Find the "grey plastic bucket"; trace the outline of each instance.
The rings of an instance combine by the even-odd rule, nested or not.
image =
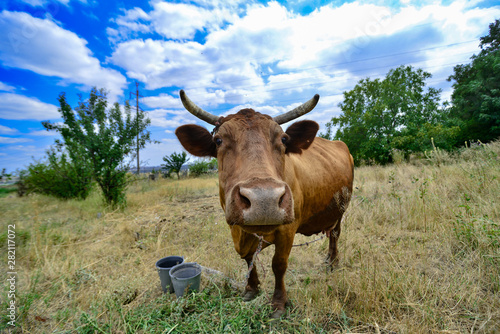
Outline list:
[[[156,261],[156,268],[160,277],[161,285],[163,292],[169,292],[173,294],[174,290],[169,273],[172,267],[173,267],[184,262],[183,257],[179,256],[169,256]]]
[[[177,297],[178,298],[182,297],[187,288],[187,292],[194,291],[199,291],[202,269],[200,265],[196,263],[192,262],[190,263],[184,263],[174,266],[170,271],[170,275],[174,290]]]

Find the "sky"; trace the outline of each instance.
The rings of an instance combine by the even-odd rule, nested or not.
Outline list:
[[[338,106],[343,99],[343,92],[351,90],[361,78],[384,78],[388,71],[401,65],[409,65],[432,73],[427,85],[442,89],[441,101],[450,100],[452,89],[447,79],[456,65],[470,63],[470,57],[479,52],[479,38],[488,34],[488,25],[500,17],[500,1],[416,1],[412,0],[334,1],[317,0],[271,1],[212,0],[170,1],[25,0],[21,1],[0,0],[0,169],[6,168],[8,172],[24,168],[34,161],[42,161],[46,151],[59,136],[55,133],[44,130],[41,121],[61,122],[57,98],[64,91],[71,106],[76,107],[80,96],[87,97],[92,87],[105,88],[108,92],[108,102],[124,104],[127,99],[135,106],[134,94],[137,81],[140,92],[140,106],[151,120],[152,138],[160,143],[149,145],[139,153],[143,165],[158,166],[163,162],[162,157],[183,150],[174,133],[177,126],[193,123],[212,128],[187,112],[183,107],[178,96],[180,89],[184,89],[192,101],[215,115],[227,115],[247,107],[273,116],[290,110],[318,94],[321,98],[316,108],[301,118],[316,120],[324,132],[326,122],[342,112]]]

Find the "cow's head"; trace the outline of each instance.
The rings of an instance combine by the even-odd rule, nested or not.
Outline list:
[[[194,104],[181,89],[180,95],[185,108],[195,116],[215,126],[212,134],[204,128],[195,124],[184,125],[176,129],[176,135],[185,149],[194,156],[209,156],[218,158],[220,198],[229,225],[240,225],[249,232],[262,232],[271,231],[280,225],[294,222],[294,203],[290,186],[284,182],[285,168],[294,168],[285,166],[285,156],[291,154],[299,154],[310,146],[314,139],[319,127],[317,123],[312,121],[302,121],[294,123],[284,132],[280,125],[296,118],[312,110],[319,100],[319,95],[291,111],[273,118],[250,109],[244,109],[235,114],[224,117],[218,117],[203,110]]]

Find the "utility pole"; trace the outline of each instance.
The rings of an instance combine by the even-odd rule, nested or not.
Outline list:
[[[139,118],[139,110],[140,112],[139,103],[139,96],[140,98],[139,91],[139,84],[136,80],[136,90],[135,94],[131,93],[130,92],[130,96],[133,95],[137,96],[136,97],[136,113],[137,121]],[[139,175],[140,169],[139,147],[139,132],[138,130],[137,137],[137,141],[136,139],[137,147],[136,151],[137,157],[137,175]],[[137,124],[138,129],[139,131],[139,121]]]
[[[136,117],[138,121],[139,119],[139,84],[136,80]],[[137,132],[137,174],[138,176],[140,171],[139,148],[139,132]],[[137,130],[139,130],[139,122],[137,122]]]

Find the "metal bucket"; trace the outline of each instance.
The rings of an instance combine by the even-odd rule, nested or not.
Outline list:
[[[163,292],[167,292],[174,293],[174,287],[173,287],[169,273],[172,267],[173,267],[184,262],[183,257],[179,256],[169,256],[156,261],[156,268],[160,277],[161,285]]]
[[[174,290],[177,297],[178,298],[182,297],[185,292],[195,291],[199,291],[200,286],[202,269],[200,265],[194,262],[192,263],[182,263],[173,267],[170,271],[170,275]]]

